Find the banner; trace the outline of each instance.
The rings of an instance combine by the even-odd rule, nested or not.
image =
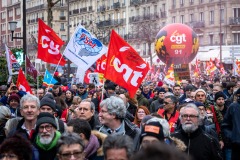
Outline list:
[[[189,80],[191,79],[190,77],[189,64],[181,64],[177,65],[174,65],[174,77],[175,81]]]
[[[38,54],[37,58],[41,59],[43,61],[48,63],[55,64],[63,66],[67,63],[66,62],[60,52],[60,49],[61,47],[64,43],[51,28],[44,23],[41,19],[38,19],[38,26],[39,24],[38,31]]]
[[[81,25],[79,23],[79,25],[76,29],[68,44],[64,51],[63,55],[71,61],[78,66],[78,68],[85,72],[88,68],[92,66],[101,56],[107,52],[107,47],[105,46],[96,38]]]
[[[10,49],[8,48],[6,44],[5,43],[5,48],[7,63],[9,75],[10,76],[18,74],[19,70],[20,70],[20,66],[18,62],[17,61],[17,60]]]
[[[130,97],[134,97],[135,94],[141,83],[145,77],[149,70],[149,66],[139,55],[130,45],[126,42],[113,30],[112,30],[110,42],[107,57],[107,61],[105,70],[104,77],[123,87],[128,90]]]

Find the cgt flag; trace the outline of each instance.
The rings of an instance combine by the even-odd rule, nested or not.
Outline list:
[[[119,85],[127,89],[129,93],[130,97],[134,97],[135,94],[141,83],[148,72],[149,71],[149,67],[148,65],[131,46],[126,42],[113,30],[112,30],[110,42],[108,51],[106,67],[105,72],[105,78],[110,80]]]
[[[49,26],[48,26],[40,19],[38,19],[38,58],[44,61],[45,62],[54,64],[58,64],[62,66],[63,66],[67,63],[66,62],[63,57],[60,53],[60,49],[61,47],[64,43]]]
[[[38,72],[31,62],[30,61],[28,57],[26,55],[26,62],[27,70],[27,74],[32,76],[36,81],[38,73]]]
[[[28,83],[28,82],[25,77],[23,73],[21,67],[19,71],[16,87],[17,85],[18,89],[26,92],[32,94],[32,91]]]

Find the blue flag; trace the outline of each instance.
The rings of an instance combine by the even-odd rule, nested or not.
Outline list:
[[[47,87],[48,86],[52,87],[54,84],[58,82],[56,79],[54,79],[50,72],[47,70],[45,72],[43,83],[43,85]]]

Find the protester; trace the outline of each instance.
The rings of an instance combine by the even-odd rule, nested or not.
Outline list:
[[[163,104],[165,95],[164,95],[166,92],[164,88],[158,88],[157,91],[158,98],[154,101],[152,102],[149,108],[150,112],[153,113],[158,111],[158,109],[163,107]]]
[[[134,119],[134,122],[133,123],[139,127],[140,127],[141,123],[142,120],[145,116],[150,114],[150,111],[146,108],[148,107],[143,106],[139,106],[137,109]]]
[[[81,119],[86,120],[88,121],[93,131],[94,130],[98,130],[100,127],[101,126],[97,115],[95,113],[95,106],[93,102],[90,101],[92,100],[85,99],[83,100],[82,100],[77,108],[75,109],[73,115],[72,113],[72,118],[77,118]]]
[[[68,131],[71,132],[77,133],[80,136],[84,143],[84,151],[85,159],[91,160],[95,159],[98,155],[97,154],[98,149],[100,148],[100,144],[98,138],[93,134],[91,134],[91,127],[88,121],[77,118],[69,121],[67,125],[68,125]]]
[[[101,132],[105,134],[110,135],[116,133],[120,135],[126,135],[130,136],[133,140],[134,145],[134,149],[137,150],[139,146],[140,131],[138,127],[133,124],[127,119],[125,119],[126,113],[126,108],[124,103],[122,99],[118,97],[112,96],[111,97],[104,100],[100,103],[101,110],[99,114],[99,119],[102,126],[99,130]]]
[[[78,134],[74,133],[64,133],[60,138],[58,141],[57,146],[57,156],[59,160],[70,160],[74,159],[79,160],[84,160],[84,152],[83,154],[84,149],[84,145],[83,141],[79,136]]]
[[[36,133],[35,128],[37,120],[37,116],[39,115],[40,104],[39,99],[35,96],[28,94],[27,94],[21,98],[20,105],[20,112],[23,117],[22,119],[14,118],[8,121],[5,126],[6,132],[7,135],[10,136],[15,134],[16,133],[21,135],[25,138],[33,142],[37,134]]]
[[[240,158],[240,153],[239,155],[240,147],[240,115],[240,106],[239,108],[240,102],[240,89],[238,89],[235,94],[236,94],[237,98],[237,101],[232,103],[227,111],[227,112],[224,117],[224,122],[228,127],[230,130],[230,136],[228,136],[231,140],[232,146],[232,150],[231,159],[234,160],[239,160]]]
[[[37,160],[37,158],[33,156],[33,151],[31,145],[31,143],[27,140],[22,137],[23,136],[18,135],[14,135],[14,136],[8,138],[1,144],[0,149],[0,159],[3,160]]]
[[[172,95],[168,96],[167,95],[164,99],[163,104],[163,109],[160,108],[157,112],[159,115],[168,121],[170,128],[170,132],[173,133],[175,129],[179,126],[179,122],[178,118],[179,116],[179,112],[177,110],[177,105],[178,101],[176,97]]]
[[[134,151],[132,139],[128,136],[127,135],[123,135],[113,134],[114,135],[109,135],[105,140],[103,144],[104,159],[107,160],[113,160],[118,159],[125,160],[129,160],[132,155],[133,155],[133,151]]]
[[[39,153],[39,160],[52,160],[56,157],[57,149],[57,142],[61,135],[62,134],[58,131],[57,130],[57,125],[53,115],[47,112],[43,112],[39,114],[36,124],[36,129],[37,135],[34,144],[34,146],[38,149]]]
[[[199,110],[196,106],[195,104],[190,103],[180,109],[180,117],[181,127],[180,131],[176,131],[176,132],[172,134],[172,137],[175,137],[183,141],[187,148],[185,152],[190,156],[192,156],[196,160],[211,159],[218,160],[222,160],[222,157],[220,147],[217,141],[211,136],[202,131],[199,127],[200,122],[200,114]]]

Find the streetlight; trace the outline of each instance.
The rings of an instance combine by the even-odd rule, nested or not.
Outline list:
[[[17,26],[17,22],[15,21],[11,21],[9,22],[10,30],[12,34],[11,35],[11,39],[13,42],[13,39],[23,39],[23,60],[25,63],[25,74],[27,77],[27,69],[26,62],[27,46],[26,31],[26,0],[24,0],[22,1],[23,7],[22,5],[23,9],[22,17],[23,23],[23,36],[21,37],[14,37],[14,32]]]

